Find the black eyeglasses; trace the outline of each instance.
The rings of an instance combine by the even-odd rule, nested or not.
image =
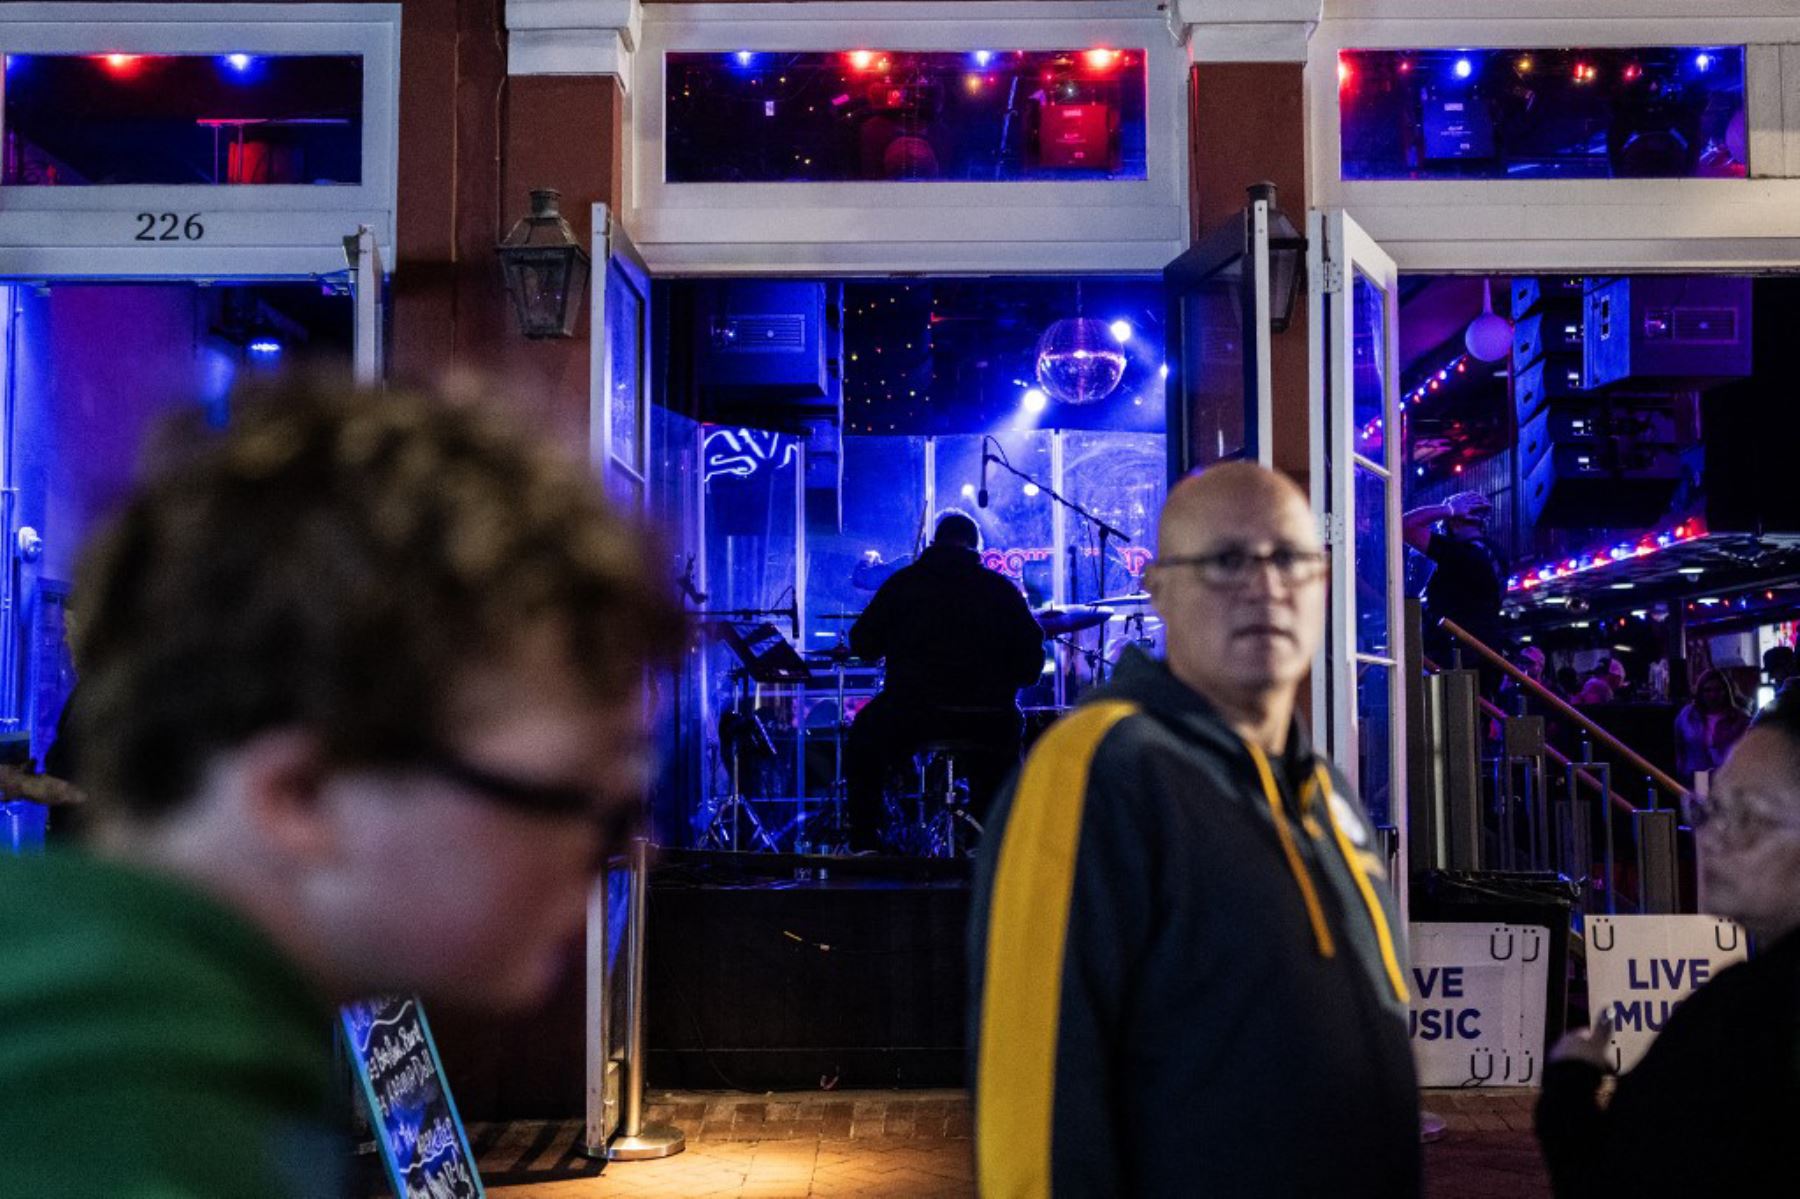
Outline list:
[[[1286,586],[1300,586],[1314,581],[1322,575],[1328,562],[1328,555],[1323,551],[1304,550],[1287,546],[1279,546],[1265,553],[1255,554],[1240,547],[1232,547],[1209,554],[1157,558],[1156,565],[1166,567],[1186,566],[1194,568],[1204,584],[1223,589],[1233,589],[1247,586],[1265,566],[1272,568],[1275,574]]]
[[[1742,804],[1721,804],[1717,797],[1688,794],[1681,801],[1683,817],[1695,831],[1710,827],[1722,841],[1743,841],[1778,830],[1800,831],[1800,818],[1776,816]]]
[[[638,831],[642,822],[642,802],[625,800],[601,790],[561,784],[549,784],[507,776],[440,750],[427,752],[412,758],[412,766],[434,776],[477,793],[503,807],[540,816],[584,818],[595,825],[607,850],[615,850],[627,843]]]

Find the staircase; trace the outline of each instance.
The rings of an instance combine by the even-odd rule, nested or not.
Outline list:
[[[1574,882],[1577,917],[1626,913],[1666,914],[1696,911],[1691,830],[1681,826],[1680,810],[1688,789],[1453,622],[1441,625],[1457,647],[1453,663],[1434,663],[1420,657],[1410,672],[1408,733],[1410,865],[1415,880],[1432,873],[1476,873]],[[1522,713],[1509,713],[1482,695],[1478,664],[1513,680]],[[1580,743],[1573,757],[1549,743],[1545,732],[1551,720]],[[1417,634],[1418,605],[1409,601],[1408,618]],[[1629,792],[1643,796],[1641,805],[1625,798]]]

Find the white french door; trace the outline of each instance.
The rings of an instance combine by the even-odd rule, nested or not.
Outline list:
[[[1353,783],[1378,826],[1392,826],[1398,839],[1396,891],[1405,897],[1405,732],[1401,508],[1402,434],[1398,374],[1398,278],[1394,261],[1341,209],[1309,213],[1308,245],[1312,346],[1312,500],[1331,554],[1331,594],[1327,637],[1314,673],[1314,737]]]

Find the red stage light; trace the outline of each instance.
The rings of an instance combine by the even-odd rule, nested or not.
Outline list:
[[[848,53],[847,58],[850,65],[857,70],[869,70],[875,63],[875,53],[864,49]]]
[[[1119,57],[1119,51],[1105,48],[1096,48],[1085,51],[1084,56],[1088,68],[1098,71],[1110,70],[1117,62]]]
[[[1338,62],[1338,77],[1340,88],[1348,87],[1353,77],[1353,69],[1350,63],[1341,56]]]
[[[1636,63],[1631,63],[1626,66],[1623,71],[1623,79],[1627,82],[1634,82],[1642,76],[1643,72],[1642,67]]]
[[[141,56],[115,53],[101,56],[104,65],[113,73],[123,75],[132,73],[138,66]]]

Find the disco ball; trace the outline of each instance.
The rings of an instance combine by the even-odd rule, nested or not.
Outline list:
[[[1089,404],[1105,399],[1118,387],[1126,368],[1126,358],[1106,322],[1092,318],[1065,318],[1046,328],[1037,345],[1035,374],[1043,389],[1060,401],[1073,404]]]

